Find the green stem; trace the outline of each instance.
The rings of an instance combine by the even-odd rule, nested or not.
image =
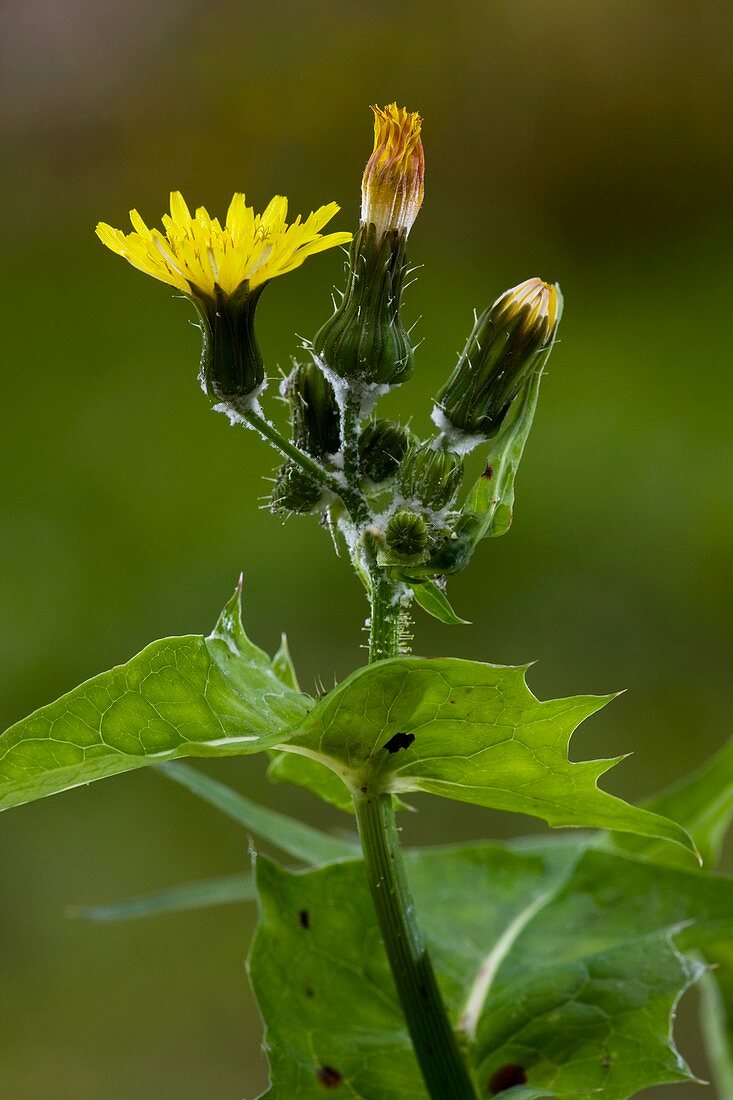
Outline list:
[[[388,958],[415,1052],[429,1096],[434,1100],[476,1100],[477,1096],[445,1009],[430,958],[422,938],[400,848],[392,794],[359,797],[355,803],[362,846],[371,893]]]
[[[403,861],[392,793],[365,791],[355,795],[355,806],[365,865],[374,906],[389,962],[417,1059],[431,1100],[477,1100],[477,1094],[446,1011],[429,955],[424,943]],[[398,586],[375,565],[371,573],[371,603],[370,662],[394,656],[398,653],[398,623],[399,617]]]
[[[346,399],[341,416],[341,434],[344,463],[344,475],[348,485],[358,489],[360,478],[359,434],[360,420],[361,398],[349,390]]]
[[[401,611],[398,586],[386,576],[378,566],[374,565],[370,573],[371,605],[369,651],[369,663],[397,655],[399,651],[399,621]]]
[[[248,404],[244,403],[236,407],[236,412],[264,439],[273,445],[282,455],[290,460],[317,482],[342,500],[350,515],[356,523],[365,519],[365,504],[360,494],[354,492],[350,487],[346,487],[312,458],[283,436],[271,422],[255,411]]]

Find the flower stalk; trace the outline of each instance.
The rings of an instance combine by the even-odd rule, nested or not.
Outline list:
[[[477,1100],[478,1095],[447,1013],[418,920],[404,862],[395,815],[394,796],[390,793],[367,789],[355,795],[354,801],[366,872],[377,918],[406,1023],[429,1096],[434,1100]],[[371,614],[370,661],[396,656],[398,651],[399,586],[382,575],[372,585]]]

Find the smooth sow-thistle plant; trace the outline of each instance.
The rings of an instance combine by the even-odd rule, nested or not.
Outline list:
[[[434,398],[429,439],[377,413],[379,399],[414,376],[414,350],[402,314],[409,238],[423,203],[425,166],[419,116],[393,105],[375,111],[374,149],[363,174],[361,220],[355,233],[323,231],[339,209],[334,202],[287,223],[287,199],[276,196],[260,216],[235,194],[223,223],[173,192],[162,230],[148,227],[135,210],[130,234],[100,223],[96,232],[107,247],[192,300],[203,336],[200,383],[217,410],[259,434],[280,455],[269,504],[275,514],[317,516],[349,559],[369,601],[369,662],[317,700],[302,693],[285,643],[272,659],[248,639],[241,622],[239,587],[209,636],[168,637],[19,722],[0,738],[0,806],[8,807],[151,763],[292,859],[292,867],[259,855],[251,872],[83,912],[100,920],[257,897],[260,919],[248,962],[251,983],[265,1023],[273,1100],[333,1095],[370,1100],[470,1100],[502,1094],[514,1100],[629,1097],[654,1084],[695,1079],[670,1035],[679,996],[698,979],[703,983],[703,1024],[721,1097],[733,1097],[733,884],[712,871],[733,809],[733,748],[726,748],[696,775],[638,808],[602,791],[597,781],[617,760],[570,762],[567,745],[575,727],[609,700],[594,695],[539,702],[527,688],[524,668],[409,655],[411,612],[416,605],[446,623],[459,623],[446,594],[446,578],[466,568],[482,540],[505,533],[511,522],[516,474],[534,417],[544,368],[555,342],[563,306],[558,286],[533,277],[506,291],[478,316],[455,366]],[[322,250],[349,243],[344,293],[274,393],[255,333],[256,305],[266,285]],[[395,815],[416,791],[581,828],[574,835],[403,852]],[[253,803],[176,759],[256,753],[269,753],[271,778],[300,785],[355,816],[359,837],[329,835]],[[290,432],[274,424],[266,404],[279,396],[289,408]]]

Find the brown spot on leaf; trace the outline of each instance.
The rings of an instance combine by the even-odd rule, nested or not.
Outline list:
[[[485,479],[490,480],[493,476],[494,471],[493,470],[493,466],[489,464],[486,467],[482,475],[481,476]]]
[[[304,988],[304,994],[307,998],[311,999],[315,997],[314,990],[308,986]]]
[[[515,1064],[508,1064],[499,1068],[490,1079],[488,1087],[490,1095],[497,1095],[516,1086],[526,1084],[527,1077],[523,1067]]]
[[[330,1066],[325,1065],[320,1067],[316,1070],[316,1080],[327,1089],[335,1089],[342,1083],[343,1079],[341,1073],[337,1070]]]
[[[402,749],[407,749],[415,741],[415,737],[414,733],[398,732],[383,746],[388,753],[393,754]]]
[[[310,928],[310,915],[308,909],[303,909],[299,911],[299,921],[302,928],[306,930]]]

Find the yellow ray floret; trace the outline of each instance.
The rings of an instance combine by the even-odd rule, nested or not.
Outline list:
[[[302,221],[300,214],[289,226],[286,222],[288,202],[284,196],[275,196],[262,214],[255,214],[241,193],[233,195],[224,226],[201,206],[192,215],[180,192],[171,192],[170,213],[162,218],[165,233],[148,227],[135,209],[129,212],[134,231],[129,234],[100,222],[95,231],[102,242],[142,271],[194,297],[215,295],[217,286],[226,294],[233,294],[245,281],[252,290],[275,277],[299,267],[308,256],[351,241],[349,232],[334,232],[324,236],[321,231],[340,209],[336,202],[322,206]]]

